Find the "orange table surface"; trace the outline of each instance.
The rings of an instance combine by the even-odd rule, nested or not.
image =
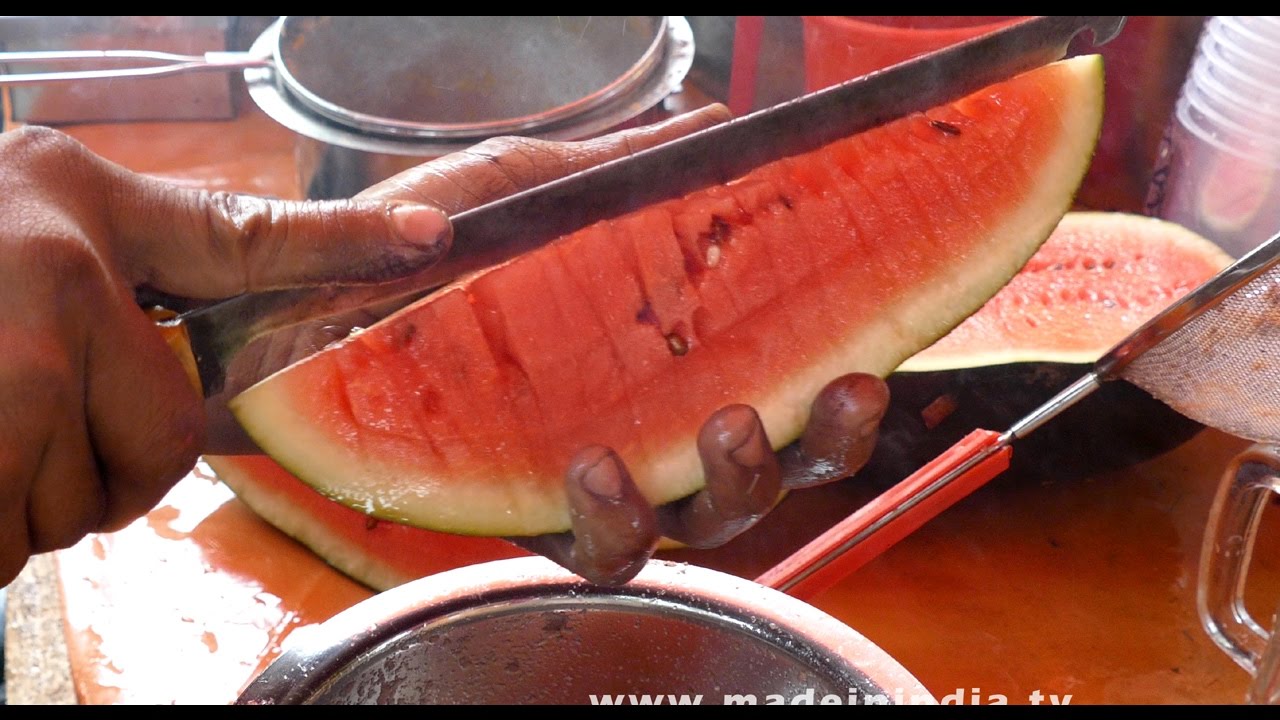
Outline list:
[[[1045,482],[1013,475],[1001,476],[812,602],[886,648],[941,700],[1028,703],[1036,692],[1075,703],[1238,703],[1249,678],[1208,640],[1195,617],[1194,594],[1201,535],[1220,472],[1245,441],[1208,429],[1176,450],[1129,469],[1075,482]],[[92,537],[56,555],[75,688],[81,703],[228,703],[288,643],[288,636],[372,594],[254,515],[200,466],[149,515],[120,532]],[[197,185],[297,198],[290,135],[258,114],[247,112],[233,122],[87,126],[67,129],[93,149],[126,166]],[[752,577],[865,499],[873,491],[855,480],[793,494],[757,528],[719,551],[667,553],[670,557]],[[1280,565],[1274,541],[1258,551],[1252,591],[1261,598],[1280,596]]]

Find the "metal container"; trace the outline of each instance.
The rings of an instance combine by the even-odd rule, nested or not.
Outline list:
[[[515,134],[558,140],[581,140],[627,124],[678,90],[694,59],[693,35],[686,19],[674,16],[527,16],[497,17],[435,16],[375,17],[285,16],[267,28],[252,45],[249,55],[278,57],[276,63],[243,71],[252,98],[264,112],[299,135],[298,161],[309,198],[347,197],[406,168],[498,135]]]
[[[282,654],[241,695],[238,704],[682,704],[935,704],[933,696],[887,653],[841,622],[803,602],[756,583],[706,568],[652,560],[636,579],[621,587],[594,586],[543,558],[530,557],[479,564],[418,580],[375,596],[314,627],[295,631]]]

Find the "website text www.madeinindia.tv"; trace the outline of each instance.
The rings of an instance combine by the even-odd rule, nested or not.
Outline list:
[[[903,690],[870,692],[852,688],[845,694],[821,692],[811,688],[797,693],[758,694],[754,693],[726,693],[713,697],[702,694],[590,694],[589,699],[591,705],[696,705],[718,703],[729,705],[846,705],[931,704],[935,702],[944,705],[1004,705],[1019,702],[1031,705],[1070,705],[1072,694],[1046,693],[1038,689],[1032,691],[1025,697],[1012,698],[1006,694],[982,692],[979,688],[958,689],[939,698]]]

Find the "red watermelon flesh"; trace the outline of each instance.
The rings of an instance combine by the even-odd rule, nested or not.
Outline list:
[[[1212,242],[1181,225],[1156,218],[1117,212],[1068,212],[1050,238],[1014,278],[982,308],[933,345],[901,364],[899,371],[948,370],[1022,362],[1092,363],[1142,324],[1230,264],[1232,258]]]
[[[485,535],[541,534],[570,527],[562,477],[572,454],[590,443],[617,449],[649,501],[659,504],[687,495],[704,483],[693,440],[700,424],[715,409],[737,401],[756,407],[776,447],[799,436],[812,398],[829,379],[854,370],[885,375],[980,307],[1027,261],[1065,213],[1089,161],[1101,119],[1101,63],[1095,55],[1050,64],[946,105],[757,169],[739,180],[588,227],[538,250],[454,284],[252,387],[231,403],[237,417],[264,450],[320,492],[371,515],[441,531]]]

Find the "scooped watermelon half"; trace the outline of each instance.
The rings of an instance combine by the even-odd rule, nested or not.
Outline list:
[[[980,310],[932,346],[904,362],[888,380],[892,401],[871,459],[858,476],[886,484],[900,480],[977,428],[1004,430],[1088,372],[1097,359],[1156,314],[1231,264],[1231,258],[1214,243],[1178,224],[1144,216],[1112,212],[1070,212],[1024,268]],[[1064,482],[1120,469],[1168,452],[1203,428],[1128,382],[1111,382],[1018,442],[1008,474]]]
[[[1098,56],[1082,56],[1043,66],[957,101],[759,168],[736,180],[587,227],[526,255],[453,284],[257,384],[232,401],[233,412],[262,449],[319,492],[372,516],[451,533],[511,536],[564,531],[571,527],[563,477],[572,454],[590,444],[605,444],[620,453],[645,497],[656,505],[688,495],[704,485],[694,441],[699,426],[714,410],[734,402],[755,406],[775,447],[798,438],[815,395],[830,379],[855,370],[885,375],[977,310],[1023,266],[1066,212],[1092,156],[1102,117],[1102,65]]]
[[[1095,359],[1172,301],[1213,275],[1230,261],[1215,245],[1176,224],[1125,213],[1070,212],[1020,272],[984,306],[937,343],[908,360],[888,378],[893,398],[871,461],[850,482],[889,486],[919,468],[974,428],[1002,429],[1085,373]],[[517,547],[496,538],[459,536],[376,520],[317,493],[266,456],[206,457],[218,476],[263,518],[303,543],[340,570],[375,589],[384,589],[446,569],[523,553]],[[1066,480],[1149,459],[1189,439],[1200,427],[1127,382],[1110,383],[1030,436],[1020,439],[1007,479]],[[716,551],[697,551],[696,559],[736,573],[749,555],[753,576],[790,552],[795,531],[774,521],[796,519],[785,504],[754,533]],[[833,490],[823,495],[833,518],[853,510],[866,493]]]

